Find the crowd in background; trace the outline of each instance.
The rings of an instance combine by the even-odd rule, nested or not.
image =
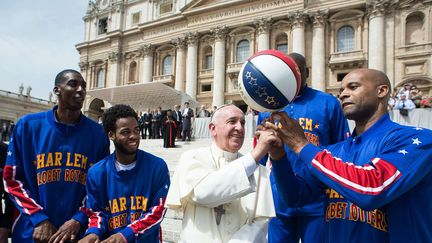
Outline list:
[[[401,110],[411,110],[417,108],[432,108],[432,97],[423,94],[423,92],[418,89],[416,85],[407,82],[404,86],[399,89],[395,89],[388,103],[388,109],[390,110],[394,109]],[[400,112],[403,113],[405,112]]]
[[[6,123],[4,121],[0,127],[0,137],[1,141],[8,141],[13,130],[15,126],[14,122]]]

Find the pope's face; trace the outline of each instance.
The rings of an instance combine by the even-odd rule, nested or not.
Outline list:
[[[214,141],[219,148],[225,151],[234,153],[239,151],[243,144],[244,140],[244,136],[245,130],[244,131],[245,120],[243,112],[235,106],[230,105],[219,110],[216,112],[214,121],[210,125],[210,131]]]

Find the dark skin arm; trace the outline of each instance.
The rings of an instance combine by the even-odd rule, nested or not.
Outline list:
[[[308,141],[304,134],[304,131],[296,120],[291,118],[284,112],[276,112],[271,115],[271,121],[278,120],[280,124],[279,126],[274,124],[275,123],[268,122],[264,125],[268,129],[272,129],[276,131],[279,137],[294,153],[299,154],[302,149],[308,144]]]
[[[33,240],[37,243],[42,242],[40,243],[48,242],[51,237],[57,230],[48,220],[45,220],[37,225],[34,229],[33,236]]]
[[[117,233],[115,234],[110,236],[110,237],[100,243],[125,243],[126,241],[126,240],[122,234],[121,233]]]
[[[80,229],[80,223],[77,221],[73,219],[66,221],[57,231],[54,235],[52,235],[49,241],[49,243],[53,243],[69,241],[75,241],[78,233]]]
[[[77,242],[80,243],[98,243],[100,242],[99,237],[95,234],[89,234],[84,237],[84,238]]]

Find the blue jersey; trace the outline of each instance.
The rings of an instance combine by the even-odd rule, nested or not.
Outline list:
[[[315,90],[306,86],[302,91],[301,95],[296,98],[293,103],[286,107],[284,110],[289,116],[297,120],[304,130],[305,135],[312,144],[319,146],[325,146],[339,142],[345,139],[349,136],[349,128],[338,100],[333,96],[320,91]],[[270,177],[275,207],[278,217],[286,217],[300,215],[317,216],[324,215],[323,204],[323,198],[319,199],[315,202],[303,207],[293,208],[287,207],[283,201],[279,198],[278,193],[273,176]],[[292,164],[294,172],[301,170],[302,164],[297,162],[299,158],[297,155],[286,148],[288,159]],[[260,112],[258,116],[258,125],[272,113],[266,113]],[[266,159],[260,162],[265,163]]]
[[[14,229],[14,238],[17,242],[21,240],[31,241],[34,226],[45,220],[49,220],[55,227],[60,227],[63,223],[72,218],[78,221],[83,225],[87,225],[87,218],[82,206],[86,193],[85,188],[87,171],[95,163],[109,154],[109,141],[101,126],[82,114],[79,123],[73,125],[58,123],[54,117],[57,106],[50,110],[45,112],[27,115],[20,119],[16,125],[10,140],[6,165],[4,171],[5,188],[21,213],[19,220]]]
[[[168,168],[164,160],[141,150],[137,151],[137,161],[135,166],[132,170],[117,171],[115,165],[115,152],[92,167],[88,173],[87,184],[87,205],[89,220],[89,227],[86,234],[94,233],[98,235],[100,239],[106,238],[113,234],[120,232],[126,238],[128,242],[161,242],[160,235],[160,224],[166,211],[165,202],[170,183]]]
[[[325,151],[309,143],[299,155],[306,168],[300,173],[294,174],[290,165],[287,161],[273,161],[275,179],[282,196],[289,205],[299,205],[307,203],[325,193],[326,221],[326,242],[430,242],[432,238],[432,207],[430,203],[432,192],[432,132],[426,129],[403,126],[391,121],[387,113],[371,127],[359,136],[353,135],[346,141],[330,146]]]

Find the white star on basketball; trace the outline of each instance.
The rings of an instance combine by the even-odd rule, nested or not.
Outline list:
[[[7,154],[8,156],[12,156],[12,152],[10,151],[8,151]]]
[[[245,77],[248,79],[252,77],[252,75],[250,71],[247,71]]]
[[[413,141],[412,145],[413,144],[420,145],[418,144],[423,143],[417,138],[413,139],[415,138],[412,139]]]
[[[408,153],[404,148],[403,150],[399,150],[398,153],[400,153],[404,155],[406,155]]]
[[[165,189],[168,189],[168,185],[165,185]]]

